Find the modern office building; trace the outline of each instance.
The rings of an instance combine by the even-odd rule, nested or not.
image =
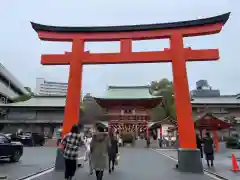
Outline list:
[[[212,87],[208,84],[207,80],[200,80],[196,82],[196,89],[191,91],[191,96],[194,97],[220,97],[220,90],[216,89],[212,89]]]
[[[37,78],[36,81],[36,86],[35,93],[36,95],[45,96],[65,96],[67,92],[68,83],[58,82],[48,81],[43,78]]]
[[[6,103],[11,102],[16,98],[23,95],[29,94],[29,93],[25,88],[10,72],[0,63],[0,103]]]

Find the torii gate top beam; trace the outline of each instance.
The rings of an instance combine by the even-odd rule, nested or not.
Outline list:
[[[156,24],[140,25],[122,26],[110,26],[106,27],[102,26],[96,27],[71,27],[51,26],[43,25],[31,22],[33,28],[38,34],[38,35],[41,40],[52,41],[72,41],[76,38],[83,39],[86,41],[114,41],[124,39],[140,40],[147,39],[156,39],[169,38],[172,34],[176,32],[180,33],[184,37],[214,34],[220,32],[223,26],[229,18],[230,13],[226,13],[218,16],[202,19],[187,21],[166,23]]]

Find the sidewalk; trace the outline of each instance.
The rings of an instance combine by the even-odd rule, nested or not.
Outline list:
[[[171,180],[209,180],[212,179],[202,174],[194,174],[178,172],[175,168],[175,162],[149,149],[129,148],[121,148],[120,153],[120,163],[115,172],[110,175],[106,171],[104,175],[104,180],[113,180],[111,179],[120,180],[158,180],[162,179]],[[75,179],[88,180],[94,180],[96,179],[94,175],[88,177],[88,169],[87,164],[82,168],[78,169],[76,174]],[[46,174],[35,179],[42,180],[57,180],[64,179],[63,172],[55,172]]]
[[[206,165],[205,156],[203,159],[203,166],[206,170],[217,174],[230,180],[239,180],[240,178],[240,173],[235,173],[231,171],[232,166],[231,161],[231,154],[234,153],[237,158],[240,158],[240,152],[239,150],[235,150],[225,149],[223,151],[219,153],[215,153],[215,157],[214,166],[213,168],[208,168],[207,163]],[[162,153],[177,159],[177,151],[175,150],[163,150],[157,149],[157,150],[160,154]]]

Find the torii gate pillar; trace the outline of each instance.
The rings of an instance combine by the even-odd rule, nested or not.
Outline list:
[[[63,135],[70,131],[71,127],[78,122],[80,106],[80,98],[82,74],[82,68],[83,64],[98,64],[143,63],[170,62],[172,63],[173,78],[175,97],[178,126],[179,140],[180,147],[178,153],[178,166],[181,171],[196,173],[202,173],[203,171],[200,153],[196,145],[196,139],[194,127],[194,123],[192,117],[192,113],[187,76],[186,65],[186,61],[195,61],[218,60],[219,56],[218,49],[192,50],[191,48],[184,48],[183,41],[184,37],[207,35],[219,33],[231,14],[229,13],[218,16],[204,19],[189,21],[170,23],[145,25],[129,26],[95,27],[66,27],[48,26],[32,23],[33,28],[38,34],[40,40],[57,41],[63,41],[72,42],[72,52],[58,55],[42,55],[41,63],[45,65],[70,65],[70,69],[68,89],[63,126]],[[155,39],[164,39],[166,38],[170,39],[170,48],[163,51],[141,52],[132,52],[132,40]],[[84,41],[120,41],[120,53],[94,53],[84,52]]]

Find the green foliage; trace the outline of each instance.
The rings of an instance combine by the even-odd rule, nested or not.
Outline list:
[[[159,105],[155,108],[153,109],[152,114],[152,120],[157,121],[161,120],[169,116],[173,118],[177,118],[176,117],[175,103],[173,95],[174,94],[173,83],[167,79],[165,78],[164,78],[159,81],[153,81],[151,84],[150,89],[150,93],[155,96],[162,96],[163,98],[163,105]]]
[[[26,101],[30,99],[31,99],[31,98],[34,94],[31,89],[30,87],[24,87],[29,93],[30,94],[26,94],[16,97],[18,98],[13,99],[13,101],[14,103],[19,102]]]
[[[167,118],[166,112],[164,108],[164,107],[161,106],[163,105],[158,105],[158,106],[152,109],[151,114],[151,120],[154,121],[158,121],[164,119],[166,116]]]
[[[34,95],[34,94],[31,89],[30,87],[23,87],[31,94],[29,95]]]
[[[226,146],[230,148],[231,147],[238,147],[236,148],[240,147],[240,141],[239,137],[238,137],[230,136],[232,137],[228,137],[226,140]]]
[[[20,96],[14,99],[13,98],[13,102],[19,102],[26,101],[30,99],[31,99],[32,96],[28,94],[26,95],[27,94]]]

